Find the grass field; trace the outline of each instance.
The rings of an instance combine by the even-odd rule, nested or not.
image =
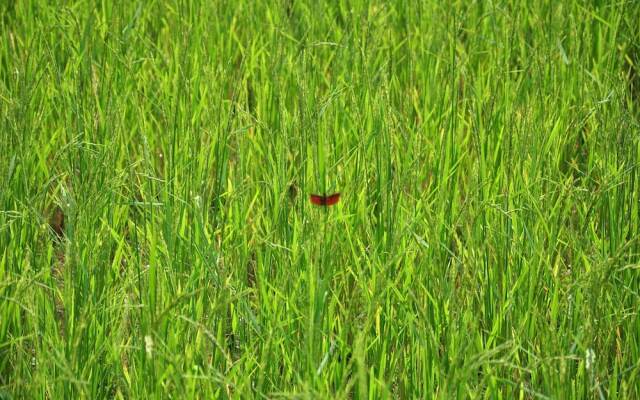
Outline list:
[[[329,3],[310,1],[9,1],[0,3],[0,399],[333,398],[633,399],[640,397],[640,1],[394,1],[340,0]],[[310,193],[342,193],[335,207],[316,207],[309,202]]]

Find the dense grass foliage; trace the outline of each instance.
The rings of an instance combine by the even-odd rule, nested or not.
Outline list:
[[[366,1],[161,1],[24,1],[0,3],[0,398],[420,398],[640,398],[640,60],[640,3],[632,1]],[[342,192],[341,202],[332,207],[314,207],[308,194]]]

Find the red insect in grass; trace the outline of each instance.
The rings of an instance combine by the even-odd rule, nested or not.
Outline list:
[[[318,206],[330,206],[334,205],[339,202],[340,197],[340,193],[335,193],[330,195],[325,195],[311,194],[310,199],[311,203]]]

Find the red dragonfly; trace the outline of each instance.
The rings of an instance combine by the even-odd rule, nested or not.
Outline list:
[[[311,194],[310,199],[311,203],[318,206],[330,206],[334,205],[339,202],[340,197],[340,193],[335,193],[330,195],[325,195]]]

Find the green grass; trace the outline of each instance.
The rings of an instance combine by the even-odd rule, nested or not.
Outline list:
[[[124,398],[343,398],[632,399],[640,396],[640,3],[589,1],[395,2],[344,0],[328,5],[313,1],[22,1],[0,3],[0,399]],[[328,209],[311,206],[308,194],[342,192],[341,203]]]

